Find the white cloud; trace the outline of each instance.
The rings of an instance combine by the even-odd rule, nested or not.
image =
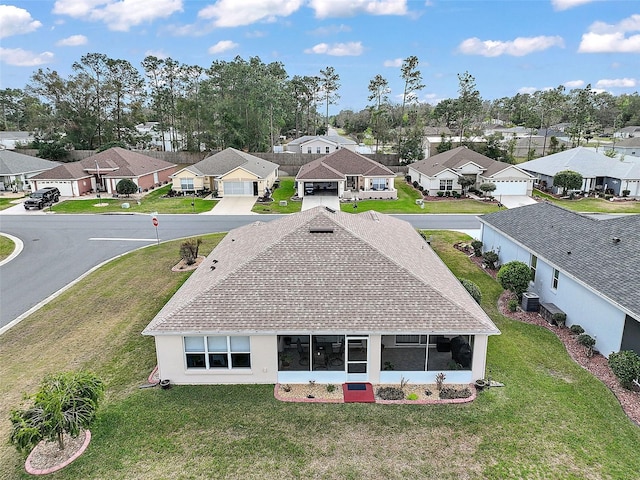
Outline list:
[[[354,0],[346,1],[324,0],[310,0],[309,7],[313,9],[317,18],[341,17],[351,17],[359,14],[382,15],[405,15],[409,13],[407,7],[407,0]]]
[[[302,0],[243,0],[240,2],[237,0],[218,0],[215,4],[207,6],[198,12],[198,17],[202,19],[213,19],[214,26],[221,27],[233,27],[253,24],[260,21],[267,22],[273,22],[279,17],[287,17],[299,9],[302,5]]]
[[[334,44],[320,43],[309,49],[305,49],[303,53],[312,54],[325,54],[333,56],[358,56],[362,54],[364,49],[361,42],[350,42],[346,43],[336,43]]]
[[[551,0],[552,5],[554,9],[558,11],[565,10],[578,6],[596,1],[597,0]]]
[[[168,18],[174,13],[182,11],[183,0],[57,0],[53,9],[53,13],[91,21],[100,21],[106,24],[110,30],[119,31],[127,31],[133,26],[153,21],[159,18]]]
[[[320,27],[310,32],[312,35],[325,36],[333,35],[346,32],[351,32],[351,27],[343,24],[338,25],[331,25],[324,27]]]
[[[0,47],[0,61],[13,66],[18,66],[31,67],[49,63],[53,60],[54,54],[50,52],[35,53],[18,48],[14,49],[9,49]]]
[[[391,67],[398,68],[402,66],[403,60],[402,58],[397,58],[395,59],[386,60],[382,63],[384,67]]]
[[[9,5],[0,5],[0,39],[14,35],[33,32],[43,25],[41,22],[33,19],[28,11],[24,9]]]
[[[582,80],[571,80],[573,81],[568,81],[564,83],[564,86],[568,88],[579,88],[585,85],[585,82]]]
[[[60,40],[56,42],[56,46],[78,46],[87,44],[88,40],[86,36],[82,35],[73,35],[71,36]]]
[[[517,90],[517,93],[524,94],[532,94],[539,90],[535,87],[522,87]]]
[[[613,52],[624,53],[640,53],[640,33],[628,36],[625,35],[629,32],[640,32],[640,14],[634,14],[629,17],[624,19],[617,24],[609,24],[602,22],[595,22],[589,27],[589,31],[582,35],[582,39],[579,47],[578,52],[583,53],[609,53]]]
[[[502,55],[523,56],[538,51],[542,51],[555,46],[564,48],[564,40],[559,36],[539,36],[537,37],[519,37],[511,41],[501,41],[487,40],[483,41],[475,37],[464,40],[459,46],[458,49],[461,53],[469,55],[480,55],[488,57],[494,57]]]
[[[210,54],[217,54],[225,52],[236,48],[240,45],[230,40],[224,40],[217,42],[214,46],[209,47],[208,52]]]
[[[145,57],[149,56],[153,56],[159,59],[165,59],[169,57],[169,55],[165,52],[161,50],[147,50],[145,53]]]
[[[597,81],[596,86],[598,88],[616,88],[614,87],[623,88],[635,88],[638,84],[638,80],[631,78],[623,78],[619,79],[602,79]]]

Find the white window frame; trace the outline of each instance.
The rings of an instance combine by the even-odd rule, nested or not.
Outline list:
[[[321,153],[321,148],[322,147],[318,146],[316,148],[316,153],[319,154]]]
[[[251,349],[250,345],[251,341],[250,336],[184,336],[183,343],[185,366],[188,370],[210,370],[214,371],[229,370],[247,370],[251,369]],[[205,367],[197,367],[189,366],[188,355],[204,355],[205,363]],[[211,365],[211,355],[225,355],[226,365],[218,366]],[[200,339],[203,347],[199,349],[188,348],[188,339]],[[238,362],[240,354],[243,356],[248,355],[248,366],[233,366]],[[213,346],[216,341],[224,340],[224,348]],[[248,346],[242,349],[244,343]]]
[[[531,280],[533,282],[535,282],[536,273],[537,269],[537,261],[538,259],[536,255],[532,254],[531,255],[530,260]]]
[[[330,153],[330,148],[328,145],[325,150],[325,153],[328,154]]]
[[[450,191],[453,190],[453,179],[441,179],[440,182],[440,190],[446,191],[446,190]]]
[[[384,190],[387,188],[386,183],[386,179],[384,178],[373,178],[372,181],[372,189],[374,189],[378,191]]]
[[[553,290],[557,290],[559,282],[559,270],[554,268],[553,270],[552,279],[552,288]]]
[[[186,178],[182,177],[184,178],[180,178],[181,190],[185,191],[188,190],[194,190],[194,178],[188,177],[190,178]]]

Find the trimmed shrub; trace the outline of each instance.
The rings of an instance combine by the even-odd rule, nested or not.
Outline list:
[[[460,389],[453,388],[449,387],[445,387],[440,390],[439,395],[440,399],[450,399],[463,398],[467,398],[471,396],[471,390],[467,387]]]
[[[584,346],[587,347],[591,347],[595,346],[596,342],[594,338],[587,334],[582,333],[578,336],[577,340],[579,344]]]
[[[465,288],[478,304],[480,304],[482,299],[482,294],[480,289],[477,284],[467,279],[461,278],[460,280],[462,284]]]
[[[531,276],[531,270],[529,266],[523,262],[519,261],[512,261],[503,265],[500,269],[497,275],[497,279],[503,288],[512,292],[519,297],[527,290]]]
[[[489,251],[484,254],[483,263],[486,267],[492,270],[496,270],[496,265],[499,259],[499,257],[497,253],[493,251]]]
[[[476,257],[478,257],[482,256],[482,248],[483,244],[482,241],[476,240],[474,240],[471,244],[472,248],[474,249],[474,253]]]
[[[117,183],[116,188],[116,193],[123,195],[129,195],[138,192],[138,186],[131,180],[127,178],[124,178]]]
[[[449,191],[445,191],[445,197],[449,197],[451,196],[451,192]]]
[[[417,188],[419,184],[418,183],[417,181],[413,181],[412,184],[414,188]]]
[[[557,326],[562,327],[565,325],[566,319],[566,314],[562,312],[557,312],[552,315],[552,320]]]
[[[580,325],[576,324],[570,326],[570,330],[572,334],[578,335],[583,334],[585,330]]]
[[[622,192],[622,196],[624,197],[628,197],[630,193],[630,190],[623,190]]]
[[[517,300],[515,299],[510,299],[507,305],[510,312],[515,312],[517,309],[519,304]]]
[[[385,400],[402,400],[406,397],[402,389],[394,387],[381,387],[377,389],[376,394],[380,399]]]
[[[407,175],[406,174],[405,179],[407,183],[412,183],[411,176],[412,175]]]
[[[632,389],[634,385],[632,381],[640,378],[640,356],[633,351],[627,350],[609,354],[608,363],[612,370],[620,382],[622,386],[628,389]]]
[[[437,192],[436,193],[438,197],[443,197],[444,195],[444,191],[439,191]]]

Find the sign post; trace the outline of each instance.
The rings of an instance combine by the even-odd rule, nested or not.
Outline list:
[[[157,243],[159,246],[159,241],[158,228],[159,222],[157,216],[157,212],[153,212],[151,213],[152,219],[152,223],[155,228],[156,232]]]

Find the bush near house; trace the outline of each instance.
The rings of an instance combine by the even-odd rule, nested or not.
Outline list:
[[[499,281],[503,288],[512,292],[520,298],[527,289],[531,278],[531,270],[528,265],[520,261],[512,261],[503,265],[500,269],[497,275],[497,280]]]
[[[491,270],[495,270],[496,269],[496,265],[499,260],[499,257],[497,253],[493,251],[489,251],[484,253],[483,263],[487,268]]]
[[[623,387],[630,389],[634,388],[633,380],[640,380],[640,356],[633,351],[627,350],[609,354],[608,362],[609,365]]]
[[[481,304],[482,298],[482,294],[480,289],[477,284],[465,278],[461,278],[460,280],[462,284],[465,288],[478,304]]]

